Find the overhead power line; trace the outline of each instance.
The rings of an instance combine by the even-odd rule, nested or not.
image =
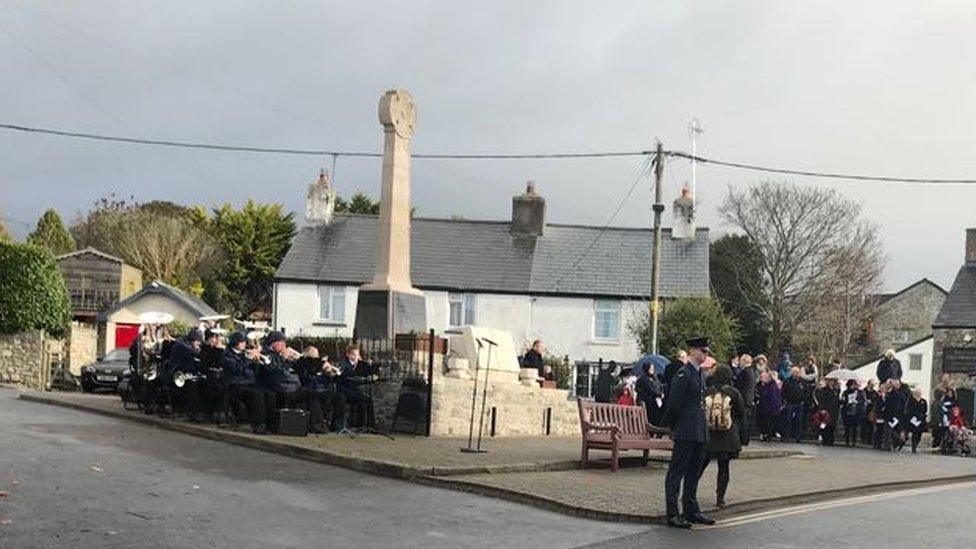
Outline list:
[[[186,141],[150,139],[61,130],[48,128],[0,123],[0,130],[12,131],[72,138],[153,146],[254,153],[320,156],[381,158],[383,154],[374,152],[262,147]],[[863,175],[772,167],[708,158],[681,151],[664,151],[665,156],[687,159],[706,164],[759,172],[834,179],[899,183],[948,184],[976,184],[976,179],[926,178]],[[497,160],[520,159],[559,159],[652,156],[653,150],[632,150],[628,151],[608,151],[565,153],[516,153],[510,154],[498,153],[459,154],[447,153],[415,153],[410,156],[417,159],[493,159]]]
[[[913,178],[903,177],[877,176],[810,171],[770,167],[712,159],[694,155],[679,151],[670,151],[665,154],[673,157],[684,158],[698,162],[746,170],[770,173],[838,179],[902,183],[956,184],[976,184],[976,179]]]
[[[225,151],[260,153],[344,157],[361,157],[380,158],[383,154],[370,152],[281,148],[230,145],[200,142],[179,141],[137,138],[81,132],[68,131],[46,128],[8,124],[0,124],[0,129],[73,138],[144,145]],[[419,153],[411,154],[412,158],[431,159],[547,159],[617,157],[642,156],[649,155],[651,151],[612,151],[608,152],[504,154],[429,154]]]

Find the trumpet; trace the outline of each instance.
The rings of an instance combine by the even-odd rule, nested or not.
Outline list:
[[[185,373],[181,371],[175,372],[173,377],[174,385],[178,388],[183,388],[188,381],[194,381],[201,378],[199,375]]]

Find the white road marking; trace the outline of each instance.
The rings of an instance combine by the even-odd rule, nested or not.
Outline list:
[[[976,488],[976,482],[969,481],[958,483],[880,493],[868,495],[787,507],[734,517],[726,520],[718,521],[714,526],[696,526],[695,530],[725,528],[767,520],[780,518],[820,510],[847,506],[870,502],[882,501],[890,499],[957,489]]]

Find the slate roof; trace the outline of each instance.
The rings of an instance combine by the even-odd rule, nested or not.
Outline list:
[[[883,293],[875,294],[871,297],[875,300],[875,305],[879,306],[884,304],[899,297],[913,289],[919,286],[927,284],[933,287],[944,294],[949,294],[946,290],[937,284],[927,278],[922,278],[922,279],[894,293]]]
[[[218,314],[209,305],[200,299],[177,288],[169,285],[157,280],[145,285],[142,289],[123,300],[119,302],[113,307],[98,314],[97,321],[102,322],[107,321],[113,314],[144,296],[150,294],[157,294],[164,295],[171,298],[187,307],[198,316],[205,316]]]
[[[967,263],[961,267],[945,301],[933,324],[933,328],[976,328],[976,263]]]
[[[537,238],[512,236],[509,222],[416,218],[412,220],[411,238],[412,246],[411,273],[413,285],[423,289],[432,289],[538,295],[581,295],[646,298],[650,295],[651,229],[631,228],[607,228],[587,254],[582,254],[603,228],[590,226],[547,224],[543,236]],[[374,275],[378,220],[376,216],[337,214],[331,225],[305,226],[297,233],[276,274],[276,280],[361,284],[371,281]],[[661,296],[668,297],[707,295],[709,290],[708,257],[708,229],[699,228],[694,241],[671,240],[669,228],[662,231]]]
[[[92,254],[116,263],[125,264],[124,260],[103,252],[92,247],[86,247],[86,248],[57,256],[55,259],[60,260],[87,254]]]

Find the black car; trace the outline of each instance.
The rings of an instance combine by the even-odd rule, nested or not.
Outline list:
[[[107,389],[115,391],[123,375],[129,368],[129,351],[123,347],[110,352],[93,363],[82,368],[81,383],[83,392],[91,392],[98,389]]]

